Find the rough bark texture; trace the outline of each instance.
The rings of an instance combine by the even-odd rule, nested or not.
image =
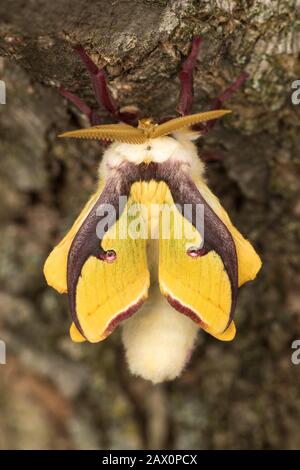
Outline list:
[[[291,363],[291,342],[300,337],[300,276],[299,272],[300,210],[299,180],[300,172],[299,108],[291,104],[291,82],[300,77],[299,54],[300,46],[299,1],[266,1],[118,0],[114,1],[54,0],[9,0],[0,3],[0,77],[7,85],[7,105],[0,105],[1,161],[0,165],[1,231],[0,237],[1,337],[7,344],[7,365],[0,367],[0,448],[225,448],[300,448],[300,367]],[[66,299],[46,286],[42,272],[43,263],[49,251],[65,232],[94,188],[101,151],[96,142],[58,141],[57,133],[84,125],[83,117],[57,93],[56,86],[62,84],[92,104],[93,98],[88,76],[71,45],[81,43],[98,64],[105,67],[114,93],[122,104],[136,104],[148,115],[158,116],[170,114],[175,107],[179,86],[177,74],[194,33],[204,37],[195,77],[195,111],[206,109],[207,103],[245,69],[250,75],[248,82],[229,102],[234,112],[199,144],[201,151],[223,151],[224,162],[210,164],[207,172],[210,185],[228,210],[239,229],[252,240],[264,260],[264,267],[257,280],[240,291],[237,313],[238,336],[233,343],[223,344],[202,333],[191,363],[181,378],[173,383],[155,387],[144,381],[130,377],[126,369],[118,330],[104,343],[75,345],[68,339],[69,316]],[[105,122],[108,116],[100,110]]]

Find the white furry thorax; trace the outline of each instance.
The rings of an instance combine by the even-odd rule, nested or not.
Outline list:
[[[154,139],[150,139],[146,142],[142,144],[136,144],[120,143],[116,142],[110,145],[104,153],[99,169],[99,177],[106,179],[112,171],[125,161],[129,161],[138,165],[144,162],[148,162],[162,163],[171,158],[174,162],[181,162],[190,168],[191,175],[201,177],[204,171],[204,166],[198,155],[196,145],[192,142],[194,135],[183,131],[172,134],[174,136],[165,136]]]

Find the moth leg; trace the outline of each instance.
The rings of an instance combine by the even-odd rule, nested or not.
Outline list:
[[[90,107],[82,100],[76,95],[60,86],[59,90],[60,94],[66,98],[76,106],[81,112],[87,116],[92,126],[98,125],[101,123],[101,119],[98,113]],[[98,141],[100,145],[106,147],[108,144],[108,142],[104,140],[100,140]]]
[[[101,123],[101,119],[97,112],[91,108],[82,100],[77,96],[63,87],[60,87],[59,90],[60,94],[66,98],[76,106],[81,112],[87,116],[92,126],[93,126],[97,125]]]
[[[184,62],[181,70],[179,74],[179,77],[181,84],[179,100],[176,110],[182,115],[189,114],[191,110],[193,98],[193,72],[195,67],[200,45],[201,41],[200,36],[194,36],[192,42],[191,50],[188,56]]]
[[[113,97],[109,90],[107,83],[106,77],[102,69],[97,66],[85,51],[81,45],[75,46],[75,50],[78,54],[85,65],[90,75],[96,99],[98,104],[103,106],[116,120],[124,122],[130,124],[134,121],[136,121],[136,114],[133,112],[122,112],[117,102]]]
[[[80,44],[79,45],[74,48],[78,54],[85,65],[91,77],[93,87],[95,94],[96,99],[99,105],[102,105],[115,117],[118,112],[119,107],[118,107],[117,103],[112,96],[109,90],[106,82],[106,78],[103,71],[96,66],[96,65],[88,55]]]
[[[248,78],[248,74],[244,71],[234,82],[217,97],[213,100],[211,104],[211,109],[213,110],[222,108],[221,107],[223,102],[224,102],[230,98],[232,94],[234,94]]]
[[[241,86],[247,79],[248,75],[244,72],[226,89],[218,96],[212,100],[210,108],[212,110],[221,109],[223,103],[231,97]],[[213,128],[216,123],[217,122],[212,120],[206,123],[201,123],[194,125],[192,130],[201,131],[201,135],[207,134],[209,130]]]

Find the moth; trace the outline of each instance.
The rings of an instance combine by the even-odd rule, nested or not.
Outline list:
[[[230,341],[235,337],[236,330],[233,318],[237,300],[238,287],[255,278],[261,267],[261,260],[252,246],[233,225],[227,213],[206,184],[203,159],[199,158],[195,141],[213,127],[215,120],[231,111],[219,107],[245,80],[244,74],[214,101],[209,111],[191,114],[193,87],[192,73],[196,63],[200,42],[199,36],[193,38],[191,50],[183,65],[179,76],[181,85],[177,115],[158,122],[148,118],[142,118],[130,108],[120,109],[110,92],[103,71],[96,66],[80,45],[76,49],[90,73],[97,101],[111,113],[114,123],[102,125],[99,115],[74,94],[62,88],[60,92],[89,117],[92,127],[63,133],[60,137],[97,139],[108,144],[100,162],[98,187],[63,240],[53,250],[45,262],[44,273],[48,284],[61,293],[67,293],[72,319],[70,334],[73,341],[96,343],[105,339],[122,321],[122,336],[129,368],[132,373],[156,383],[173,379],[180,375],[191,355],[199,329],[222,341]]]

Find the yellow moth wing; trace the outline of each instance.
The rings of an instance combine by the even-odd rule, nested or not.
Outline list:
[[[188,315],[204,329],[213,334],[217,335],[223,333],[228,323],[231,307],[231,288],[230,281],[221,258],[213,249],[203,256],[193,258],[187,255],[187,249],[192,246],[201,246],[201,237],[199,233],[176,209],[173,203],[174,210],[170,219],[170,239],[165,239],[160,233],[159,258],[159,280],[161,291],[168,299],[171,304],[180,311]],[[180,237],[178,231],[181,227],[184,231],[184,237]]]
[[[206,329],[206,332],[210,334],[217,339],[223,341],[232,341],[234,338],[236,334],[236,329],[234,321],[232,321],[228,327],[223,333],[218,333],[220,334],[213,332],[210,328]]]
[[[196,183],[199,190],[206,201],[213,210],[228,228],[233,238],[236,249],[238,261],[238,284],[240,286],[249,281],[254,279],[261,268],[262,264],[261,259],[249,241],[243,237],[243,236],[233,225],[227,213],[220,203],[217,197],[212,193],[208,187],[202,180],[198,180]]]
[[[49,255],[44,265],[44,274],[48,285],[52,287],[60,293],[67,293],[67,263],[68,253],[73,240],[78,230],[99,197],[104,185],[100,182],[98,189],[91,197],[79,215],[69,231],[61,241],[52,251]]]
[[[73,342],[78,342],[78,343],[87,341],[86,340],[86,338],[80,333],[78,329],[74,323],[73,321],[70,328],[70,336]]]
[[[91,342],[99,342],[109,335],[118,323],[135,312],[147,297],[150,280],[147,264],[146,249],[146,240],[140,238],[136,239],[126,236],[126,231],[130,222],[128,211],[131,202],[130,199],[119,220],[106,233],[101,243],[103,250],[113,250],[118,255],[112,264],[99,259],[94,256],[90,256],[83,265],[76,289],[76,308],[77,318],[85,337]]]

